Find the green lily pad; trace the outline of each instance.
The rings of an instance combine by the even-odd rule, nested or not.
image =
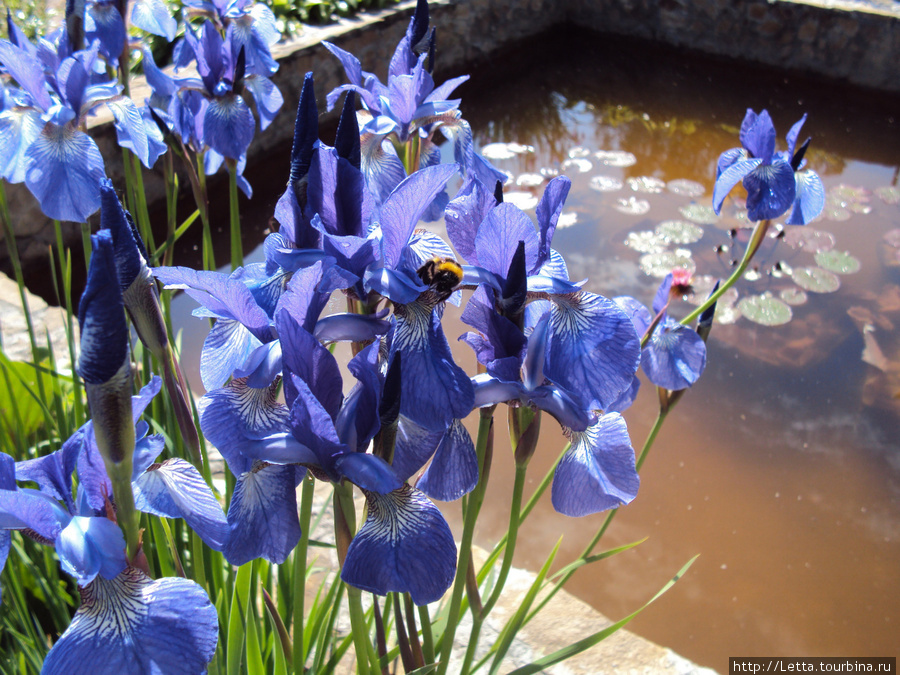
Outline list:
[[[667,243],[664,237],[655,232],[650,231],[630,232],[625,241],[625,245],[632,249],[641,253],[661,253],[667,249]]]
[[[515,184],[520,187],[524,187],[528,188],[537,187],[543,184],[544,178],[540,173],[524,173],[516,177]]]
[[[627,199],[618,199],[614,207],[619,212],[629,215],[645,215],[650,209],[650,203],[646,200],[638,199],[632,196]]]
[[[623,151],[605,151],[601,150],[594,153],[594,157],[604,165],[618,167],[627,167],[636,164],[637,160],[635,155],[629,152]]]
[[[670,272],[677,268],[681,268],[687,270],[692,274],[696,271],[696,265],[691,256],[691,252],[685,249],[678,249],[674,251],[665,251],[647,254],[641,257],[640,262],[641,269],[648,275],[659,278],[663,278]]]
[[[575,225],[578,221],[578,214],[575,212],[567,212],[560,214],[557,223],[557,228],[561,229]]]
[[[800,267],[793,270],[792,277],[795,283],[803,289],[807,291],[819,293],[829,293],[838,290],[841,284],[839,277],[834,273],[824,269],[815,267]]]
[[[679,211],[684,218],[692,222],[702,225],[710,225],[715,224],[718,218],[712,207],[704,204],[692,203],[692,204],[680,207]]]
[[[504,202],[512,203],[523,211],[527,211],[535,208],[539,201],[537,197],[529,192],[523,191],[511,191],[503,194]]]
[[[582,146],[576,146],[568,151],[569,158],[586,158],[591,154],[590,150]]]
[[[753,322],[761,325],[772,326],[787,324],[792,319],[792,312],[790,306],[781,300],[767,293],[762,295],[748,296],[741,299],[737,305],[744,317]]]
[[[875,194],[884,202],[891,205],[895,205],[900,204],[900,188],[893,186],[886,186],[875,189]]]
[[[781,291],[780,296],[783,301],[789,305],[794,306],[802,305],[807,302],[808,296],[806,292],[796,287],[790,287],[792,288],[787,288]]]
[[[592,164],[589,159],[579,158],[569,158],[562,162],[561,166],[562,172],[573,173],[586,173],[592,169]]]
[[[661,193],[665,187],[665,182],[660,179],[650,176],[643,176],[639,177],[632,177],[627,180],[629,186],[633,191],[642,193],[655,194]]]
[[[623,185],[622,181],[615,177],[603,175],[596,175],[591,178],[589,182],[589,187],[594,190],[601,192],[612,192],[622,189]]]
[[[793,248],[800,249],[815,253],[822,251],[827,251],[832,249],[835,243],[835,239],[833,235],[827,232],[808,227],[800,226],[787,226],[784,232],[784,242]]]
[[[890,246],[894,248],[900,248],[900,227],[895,229],[891,230],[884,234],[884,241]]]
[[[701,183],[687,179],[675,179],[666,184],[666,189],[674,194],[694,198],[699,197],[706,193],[706,188]]]
[[[817,252],[814,257],[817,264],[824,269],[839,274],[852,274],[858,272],[861,267],[860,261],[848,252],[843,252],[834,250]]]
[[[668,243],[675,244],[688,244],[697,242],[703,237],[703,229],[699,226],[690,222],[681,220],[668,220],[660,223],[655,229],[656,233],[665,239]]]

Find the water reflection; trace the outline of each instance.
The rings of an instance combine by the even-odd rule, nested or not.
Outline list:
[[[811,113],[804,131],[814,136],[808,162],[824,179],[830,199],[826,214],[804,232],[782,232],[767,242],[748,281],[738,287],[726,324],[713,329],[708,371],[669,421],[645,469],[640,495],[618,517],[607,542],[611,546],[651,537],[637,548],[575,578],[575,591],[606,613],[618,618],[642,602],[693,554],[702,553],[699,563],[675,590],[633,624],[639,632],[723,672],[731,655],[884,655],[895,650],[900,588],[895,572],[900,561],[900,285],[897,173],[900,139],[894,117],[897,100],[711,60],[698,60],[654,48],[566,32],[500,58],[462,89],[463,109],[481,143],[519,143],[534,149],[496,162],[513,177],[565,173],[574,180],[567,206],[569,226],[558,230],[553,242],[565,255],[573,278],[590,277],[589,289],[604,294],[631,294],[648,301],[657,282],[650,277],[674,262],[695,268],[703,283],[728,274],[749,236],[738,203],[731,203],[719,220],[708,209],[718,153],[736,145],[738,124],[746,107],[769,108],[781,135],[805,112]],[[519,562],[536,568],[563,530],[565,553],[576,554],[590,533],[590,524],[555,515],[548,502],[528,528],[533,547],[523,549]],[[627,416],[635,441],[641,442],[656,413],[648,394]],[[508,502],[509,477],[498,473],[491,506],[501,511]],[[534,475],[549,466],[561,443],[554,438],[535,458]],[[774,328],[749,321],[771,321],[776,301],[791,320]],[[503,529],[503,517],[480,533],[489,544]],[[635,162],[604,162],[598,153],[633,154]],[[700,228],[699,238],[685,226],[659,224],[678,220]],[[662,266],[645,257],[665,258]]]

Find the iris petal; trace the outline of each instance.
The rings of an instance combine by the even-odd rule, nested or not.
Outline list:
[[[657,327],[642,354],[641,364],[649,380],[654,384],[667,390],[674,391],[690,387],[697,381],[705,368],[706,360],[706,346],[700,335],[690,328],[669,319],[662,325]]]
[[[416,486],[431,498],[443,501],[455,501],[472,490],[478,482],[478,458],[470,435],[460,420],[454,420],[438,445],[431,463]]]
[[[409,486],[404,486],[388,495],[367,492],[368,512],[367,519],[349,546],[341,577],[343,581],[358,588],[382,595],[392,592],[408,592],[418,606],[439,600],[454,580],[456,561],[456,547],[449,527],[438,509],[419,491]]]
[[[204,589],[194,582],[183,578],[168,578],[153,580],[137,569],[129,566],[113,580],[99,578],[82,590],[82,603],[70,625],[47,655],[42,672],[46,675],[118,675],[122,673],[166,673],[170,675],[192,675],[203,671],[215,652],[218,634],[217,615]]]
[[[123,533],[116,523],[104,517],[90,517],[74,516],[56,539],[55,546],[61,565],[66,572],[76,578],[79,585],[83,586],[94,580],[98,574],[107,579],[112,579],[125,569],[127,562],[125,554],[125,541]]]

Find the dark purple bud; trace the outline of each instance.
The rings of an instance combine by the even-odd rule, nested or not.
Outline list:
[[[318,112],[314,89],[314,80],[312,72],[307,72],[301,92],[295,126],[291,158],[290,181],[295,184],[308,173],[314,146],[318,137]]]
[[[791,168],[796,172],[799,168],[806,152],[809,146],[811,141],[811,137],[808,137],[802,145],[794,154],[791,160]]]
[[[418,0],[416,10],[407,30],[407,36],[409,39],[409,45],[410,49],[414,49],[425,36],[427,32],[429,23],[429,12],[427,0]]]
[[[335,148],[339,156],[347,160],[358,170],[361,166],[361,154],[359,129],[355,107],[355,94],[351,91],[346,95],[336,135]]]
[[[502,290],[502,295],[500,306],[503,314],[508,317],[516,316],[524,305],[527,293],[527,276],[525,246],[525,242],[520,240],[507,272],[507,277]]]
[[[503,183],[498,179],[495,184],[494,193],[495,203],[499,204],[503,203]]]

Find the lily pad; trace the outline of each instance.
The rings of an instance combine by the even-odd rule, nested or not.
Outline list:
[[[630,177],[627,182],[629,186],[633,191],[642,193],[655,194],[661,193],[665,187],[665,182],[657,178],[650,176]]]
[[[783,301],[789,305],[794,306],[802,305],[807,302],[808,297],[807,293],[800,289],[795,287],[792,287],[781,290],[780,296]]]
[[[680,220],[668,220],[660,223],[656,228],[656,233],[665,239],[668,243],[680,245],[694,243],[700,240],[703,235],[703,228],[691,222]]]
[[[551,178],[555,177],[559,175],[559,170],[554,167],[542,167],[539,171],[540,175],[546,178]]]
[[[690,303],[698,306],[707,300],[718,278],[711,275],[697,275],[691,278],[691,286],[692,292],[685,296],[685,300]],[[737,290],[733,286],[723,293],[717,301],[717,308],[733,305],[738,299],[739,295]]]
[[[687,179],[676,179],[668,182],[666,185],[667,190],[677,195],[695,198],[699,197],[705,194],[706,188],[699,182]]]
[[[814,257],[817,264],[824,269],[839,274],[852,274],[858,272],[861,267],[860,261],[848,252],[843,252],[834,250],[817,252]]]
[[[692,222],[702,225],[714,225],[718,219],[712,207],[704,204],[697,203],[693,203],[688,205],[680,207],[679,211],[684,218]]]
[[[503,196],[504,202],[508,202],[513,204],[524,211],[534,209],[538,203],[538,197],[529,192],[523,191],[513,191],[509,192],[505,192]]]
[[[567,172],[585,173],[591,170],[593,165],[589,160],[581,158],[571,158],[566,160],[562,163],[561,167],[564,172],[569,171]]]
[[[871,207],[869,203],[869,192],[864,188],[841,184],[828,190],[823,215],[832,220],[842,221],[850,218],[852,214],[867,214],[871,212]]]
[[[835,242],[835,237],[830,233],[805,226],[787,226],[785,229],[784,242],[793,248],[800,249],[815,253],[831,250],[834,246]]]
[[[630,215],[643,215],[650,211],[650,203],[646,200],[637,199],[637,198],[633,196],[626,199],[618,199],[614,207],[619,212]]]
[[[612,192],[622,189],[623,185],[622,181],[614,177],[603,175],[592,176],[589,182],[589,185],[591,189],[601,192]]]
[[[530,153],[534,153],[534,147],[529,145],[523,145],[516,143],[491,143],[482,147],[480,153],[486,158],[493,160],[500,160],[511,159],[519,154]]]
[[[608,166],[621,167],[633,166],[637,161],[636,156],[630,152],[620,151],[601,151],[594,152],[594,156],[599,162]]]
[[[829,293],[838,290],[841,284],[839,277],[834,273],[824,269],[816,267],[800,267],[793,270],[792,277],[795,283],[803,289],[807,291],[818,293]]]
[[[648,231],[630,232],[625,241],[625,245],[641,253],[661,253],[667,249],[667,243],[664,237],[656,232]]]
[[[767,326],[774,326],[786,324],[792,319],[792,312],[790,306],[781,300],[768,293],[760,295],[743,297],[737,305],[743,316],[752,322]]]
[[[568,151],[568,158],[585,158],[591,155],[590,150],[582,146],[576,146]]]
[[[900,204],[900,188],[893,186],[886,186],[875,189],[875,194],[884,202],[891,205],[895,205]]]
[[[544,183],[544,178],[541,174],[533,173],[525,173],[518,176],[515,181],[515,184],[520,187],[536,187]]]
[[[896,228],[885,233],[883,237],[885,242],[891,247],[900,249],[900,228]]]
[[[663,278],[669,273],[677,268],[684,269],[693,274],[696,269],[696,264],[691,256],[691,252],[685,249],[678,249],[674,251],[665,251],[647,254],[641,257],[640,262],[640,266],[643,271],[650,276],[658,278]]]

